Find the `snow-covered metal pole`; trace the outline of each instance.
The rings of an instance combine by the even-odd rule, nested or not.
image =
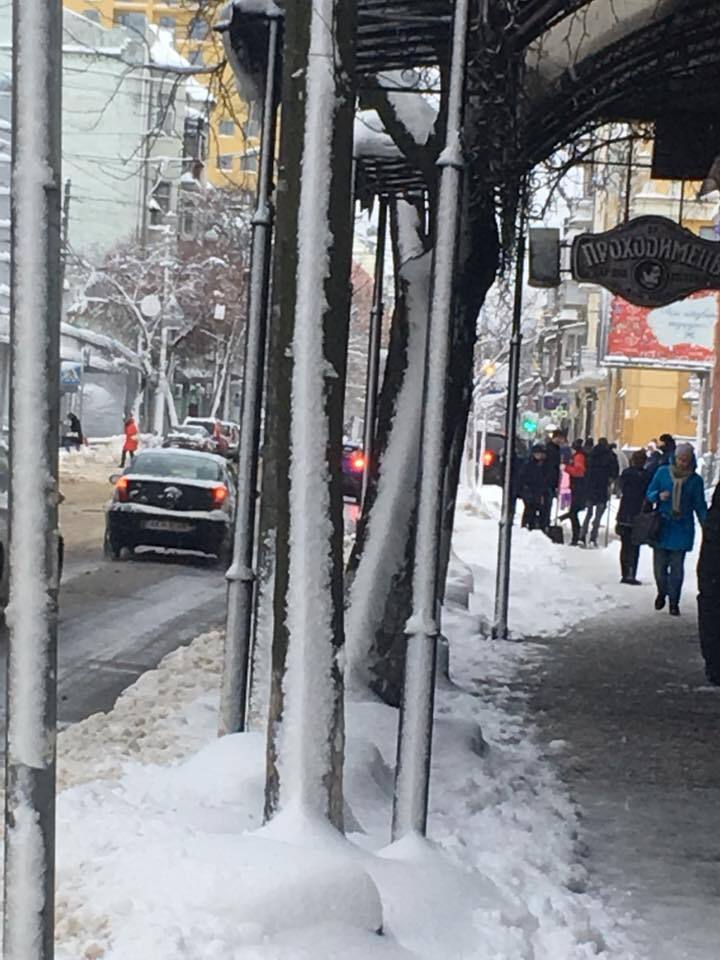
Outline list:
[[[455,0],[449,89],[446,145],[437,162],[441,169],[432,273],[432,286],[425,369],[420,461],[418,517],[414,559],[412,616],[405,627],[408,639],[403,693],[400,716],[392,830],[394,839],[412,831],[425,835],[428,805],[437,639],[439,631],[438,589],[440,537],[444,467],[444,422],[453,302],[453,286],[457,257],[461,193],[464,163],[461,135],[463,116],[469,0]]]
[[[167,354],[169,330],[167,326],[163,326],[161,330],[161,340],[159,360],[158,382],[155,400],[154,415],[154,424],[153,431],[157,436],[161,436],[164,431],[166,386],[166,382]]]
[[[377,243],[373,295],[370,323],[363,432],[363,447],[365,459],[363,471],[361,504],[364,506],[371,469],[371,457],[373,453],[379,376],[383,313],[383,289],[385,258],[385,248],[387,228],[387,198],[381,198],[379,205]]]
[[[513,471],[516,444],[518,399],[522,336],[521,326],[524,270],[527,192],[524,184],[520,193],[519,235],[517,242],[513,316],[509,360],[504,458],[503,495],[499,532],[493,634],[496,638],[507,639],[513,512]]]
[[[264,98],[256,207],[252,222],[252,238],[249,297],[240,428],[236,517],[234,538],[233,561],[227,573],[228,586],[225,645],[219,728],[221,735],[243,731],[245,727],[255,576],[254,568],[256,495],[260,441],[264,365],[265,361],[273,212],[271,199],[273,158],[275,154],[277,99],[277,65],[280,37],[280,19],[273,16],[268,25],[267,75]]]
[[[6,960],[51,960],[54,954],[55,810],[55,769],[58,575],[57,480],[59,413],[59,348],[61,309],[61,169],[62,0],[13,0],[13,74],[11,387],[10,568],[10,601],[7,612],[9,631],[7,690],[4,907],[3,956]]]

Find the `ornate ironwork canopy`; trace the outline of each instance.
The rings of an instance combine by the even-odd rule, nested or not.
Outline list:
[[[717,0],[629,0],[617,5],[604,0],[477,0],[470,36],[468,139],[471,143],[473,173],[490,188],[503,185],[584,130],[609,120],[656,121],[670,110],[720,111],[720,31]],[[382,72],[436,68],[441,76],[449,56],[453,0],[359,0],[356,60],[359,87]],[[421,172],[400,157],[363,157],[357,161],[358,196],[417,193],[426,183]],[[225,24],[241,60],[248,61],[243,35],[249,15],[237,13]]]

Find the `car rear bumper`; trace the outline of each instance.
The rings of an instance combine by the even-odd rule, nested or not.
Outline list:
[[[197,551],[218,556],[228,544],[231,534],[230,518],[222,519],[199,518],[195,516],[183,517],[176,512],[168,516],[125,510],[107,512],[107,532],[113,546],[118,549],[125,547],[152,546],[173,549]]]
[[[359,500],[362,494],[362,473],[353,474],[343,472],[342,477],[342,488],[343,496]]]

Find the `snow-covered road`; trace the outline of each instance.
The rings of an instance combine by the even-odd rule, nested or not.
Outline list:
[[[98,548],[69,555],[62,587],[59,638],[59,722],[61,726],[77,721],[97,711],[110,709],[118,695],[144,672],[153,667],[168,653],[224,619],[225,582],[222,573],[201,560],[160,559],[152,555],[126,563],[112,563],[103,559]],[[0,708],[4,723],[5,656],[7,633],[4,627],[0,633]]]

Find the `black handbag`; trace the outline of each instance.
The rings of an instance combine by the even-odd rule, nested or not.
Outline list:
[[[632,543],[636,546],[645,545],[654,546],[659,538],[661,526],[661,517],[659,509],[646,509],[636,517],[633,523],[632,536]]]

